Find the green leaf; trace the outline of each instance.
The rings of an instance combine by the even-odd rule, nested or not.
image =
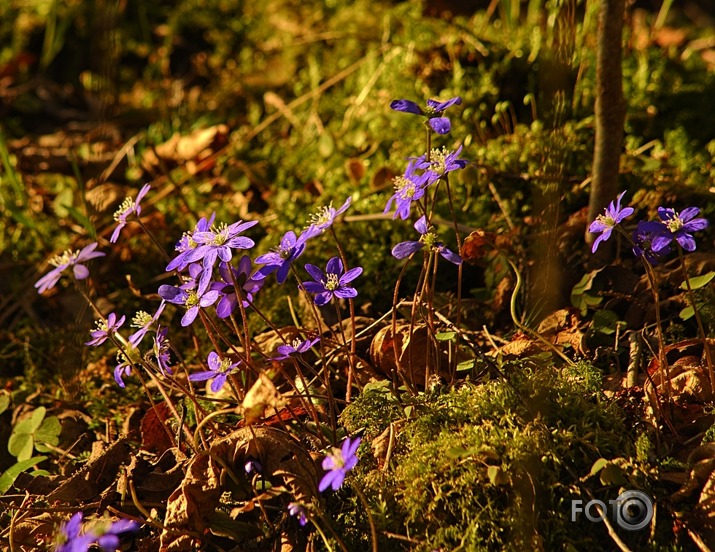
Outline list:
[[[594,280],[600,271],[598,270],[585,274],[578,283],[573,286],[571,293],[570,300],[573,307],[580,309],[581,315],[585,315],[589,307],[596,306],[602,302],[602,298],[587,292],[593,290]]]
[[[45,419],[37,430],[34,435],[35,443],[35,448],[40,452],[51,452],[52,449],[46,448],[45,444],[56,446],[59,444],[59,436],[61,432],[61,425],[59,420],[56,416],[52,416]]]
[[[20,461],[28,460],[32,455],[34,443],[33,433],[12,433],[8,442],[8,451]]]
[[[11,486],[12,486],[18,475],[33,466],[47,459],[46,455],[45,456],[32,457],[19,462],[7,469],[0,477],[0,495],[4,495]]]
[[[621,467],[613,463],[608,463],[608,465],[603,468],[600,473],[600,480],[603,485],[616,485],[620,486],[626,484],[625,472]]]
[[[449,341],[454,339],[456,335],[456,332],[452,331],[448,331],[444,332],[437,333],[434,338],[438,341]]]
[[[679,312],[679,317],[684,321],[689,319],[693,317],[694,315],[694,309],[692,306],[688,306],[684,308]]]
[[[711,271],[707,273],[697,277],[689,278],[690,286],[693,290],[701,288],[708,284],[715,276],[715,271]],[[680,289],[686,290],[688,289],[686,280],[680,284]]]
[[[614,334],[620,324],[625,326],[625,322],[619,320],[618,316],[615,312],[608,310],[600,310],[594,314],[591,325],[592,330],[608,335]]]
[[[27,417],[15,424],[8,442],[8,451],[20,461],[31,458],[35,438],[35,434],[42,424],[46,413],[46,408],[41,406],[36,409]]]
[[[590,471],[590,475],[594,475],[600,471],[604,468],[609,464],[608,460],[604,458],[599,458],[592,466],[592,467]]]
[[[469,360],[468,360],[458,363],[456,367],[456,371],[459,372],[468,371],[473,369],[475,365],[476,361],[473,359]]]
[[[6,411],[9,407],[11,399],[10,393],[5,390],[0,390],[0,414]]]
[[[494,485],[503,485],[509,483],[510,478],[506,472],[499,466],[489,466],[487,470],[487,475],[490,481]]]

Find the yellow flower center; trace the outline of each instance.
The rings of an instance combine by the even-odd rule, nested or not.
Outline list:
[[[120,206],[114,214],[113,217],[115,221],[119,221],[122,216],[135,207],[135,202],[133,198],[127,196],[124,200]]]
[[[138,311],[132,320],[132,326],[134,327],[141,328],[151,323],[152,321],[152,316],[148,313],[144,311]]]
[[[338,288],[339,284],[339,279],[337,274],[332,273],[328,273],[326,276],[326,281],[320,282],[325,286],[326,290],[333,291]]]

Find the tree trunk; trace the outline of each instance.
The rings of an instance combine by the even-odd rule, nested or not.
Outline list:
[[[618,184],[619,164],[622,145],[625,114],[625,103],[622,87],[622,34],[625,10],[625,0],[601,0],[598,29],[597,46],[597,87],[595,105],[595,146],[588,214],[590,224],[619,193]],[[587,231],[586,241],[591,244],[596,236]]]

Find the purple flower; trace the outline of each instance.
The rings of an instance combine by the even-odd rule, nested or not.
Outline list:
[[[689,207],[685,209],[680,213],[671,208],[658,207],[658,213],[667,231],[663,235],[657,236],[653,239],[652,246],[654,252],[659,253],[674,240],[685,250],[690,252],[696,250],[696,241],[690,233],[703,230],[709,226],[709,222],[703,218],[696,218],[700,211],[698,207]]]
[[[214,304],[219,298],[219,292],[215,290],[206,290],[202,293],[195,289],[184,289],[184,286],[179,287],[168,285],[161,285],[158,291],[159,295],[166,301],[175,304],[184,306],[187,310],[181,320],[181,325],[185,327],[190,325],[195,319],[198,313],[200,307],[205,308]]]
[[[656,221],[639,221],[636,228],[633,233],[632,238],[634,244],[633,249],[633,253],[638,257],[644,257],[648,263],[653,266],[657,265],[662,257],[670,253],[671,249],[667,243],[661,250],[657,252],[653,250],[653,241],[658,237],[670,233],[663,223]]]
[[[448,249],[442,242],[438,241],[436,234],[432,233],[427,225],[426,218],[424,215],[414,224],[414,228],[420,233],[419,241],[407,241],[399,243],[392,248],[392,255],[398,259],[403,259],[425,247],[430,251],[439,253],[444,258],[450,262],[458,265],[462,263],[462,258],[457,254]]]
[[[244,468],[246,474],[256,473],[260,474],[262,471],[262,466],[260,462],[254,459],[250,459],[245,463]]]
[[[445,146],[441,149],[432,149],[430,153],[430,158],[428,162],[425,155],[416,158],[416,168],[429,171],[434,173],[433,181],[452,171],[462,169],[467,165],[467,161],[463,159],[457,159],[462,150],[462,145],[455,151],[448,151]]]
[[[453,105],[462,103],[461,97],[455,97],[443,102],[431,99],[427,101],[427,105],[424,109],[414,102],[406,99],[396,100],[392,101],[390,106],[393,110],[425,116],[430,127],[439,134],[443,135],[449,133],[451,129],[451,123],[449,119],[441,115],[448,108]]]
[[[144,311],[138,311],[135,315],[132,321],[132,326],[139,328],[136,332],[129,336],[129,342],[135,347],[137,347],[153,324],[156,322],[165,308],[166,304],[163,300],[153,316]]]
[[[56,267],[37,281],[33,286],[38,289],[38,293],[42,293],[47,290],[52,288],[56,285],[64,271],[72,266],[74,277],[78,280],[86,279],[89,275],[89,270],[82,264],[94,258],[105,256],[104,252],[95,252],[93,250],[99,245],[95,242],[86,246],[80,251],[72,252],[68,250],[61,254],[56,256],[49,260],[50,264]]]
[[[219,292],[220,298],[216,307],[216,313],[219,318],[226,318],[235,310],[238,305],[238,300],[234,285],[234,280],[240,287],[243,299],[242,304],[244,308],[249,307],[253,301],[255,294],[260,290],[264,283],[263,279],[259,278],[257,273],[251,275],[252,265],[249,255],[244,255],[239,262],[238,270],[228,263],[219,263],[219,272],[223,281],[213,283],[211,289]]]
[[[217,259],[226,263],[231,262],[233,249],[248,249],[254,246],[254,241],[239,234],[255,225],[259,221],[252,221],[246,222],[241,221],[228,225],[221,225],[217,228],[204,231],[193,232],[192,240],[199,245],[185,258],[191,263],[203,260],[203,269],[198,284],[198,291],[200,295],[209,287],[214,265]]]
[[[77,512],[72,516],[68,522],[61,524],[59,532],[59,537],[61,541],[55,549],[55,552],[86,552],[91,544],[96,541],[94,535],[85,533],[80,535],[81,526],[83,517],[83,512]]]
[[[215,213],[207,220],[204,216],[199,220],[191,232],[186,232],[175,246],[175,248],[179,253],[167,266],[165,270],[168,272],[174,270],[183,271],[187,266],[193,262],[191,258],[199,244],[193,238],[194,234],[202,232],[208,231],[212,224],[215,218]]]
[[[336,217],[345,212],[351,204],[351,199],[349,196],[342,206],[338,209],[333,208],[331,203],[326,207],[322,207],[315,213],[310,215],[309,221],[309,225],[300,236],[304,244],[308,240],[321,234],[330,227],[331,227]]]
[[[155,334],[154,338],[152,351],[158,365],[162,373],[165,374],[173,375],[170,365],[170,354],[169,352],[170,344],[167,338],[168,328],[159,326]]]
[[[361,441],[359,437],[353,440],[346,438],[343,442],[341,448],[333,448],[331,452],[323,459],[322,466],[327,472],[320,481],[318,489],[322,492],[331,486],[334,491],[338,490],[341,486],[348,471],[355,467],[358,461],[356,453]]]
[[[621,208],[621,200],[626,193],[624,190],[617,198],[616,205],[612,201],[605,210],[605,214],[599,216],[593,221],[589,227],[589,232],[594,233],[601,233],[594,242],[592,248],[594,254],[600,243],[609,239],[614,228],[618,224],[633,213],[634,209],[630,207]]]
[[[117,550],[120,541],[119,536],[123,533],[137,531],[141,525],[136,522],[126,519],[120,519],[120,520],[112,522],[110,526],[104,530],[103,534],[98,535],[97,544],[106,552],[113,552]]]
[[[114,378],[116,382],[121,388],[125,388],[125,384],[123,381],[123,377],[127,377],[131,375],[131,370],[133,363],[140,361],[140,355],[138,350],[130,344],[129,344],[124,352],[121,351],[117,353],[117,361],[118,363],[114,370]]]
[[[297,517],[300,525],[305,526],[307,522],[307,512],[305,508],[302,504],[292,502],[288,504],[288,510],[291,516]]]
[[[359,276],[363,270],[361,267],[356,267],[344,272],[343,264],[339,257],[333,257],[327,262],[325,274],[321,269],[314,265],[310,264],[305,264],[305,269],[315,281],[311,281],[303,282],[302,284],[306,291],[315,294],[314,303],[319,306],[327,304],[333,297],[342,298],[351,298],[356,297],[358,293],[356,289],[348,285],[353,280]]]
[[[101,522],[93,526],[90,531],[80,534],[83,516],[83,512],[76,512],[68,522],[61,525],[59,535],[62,542],[55,548],[55,552],[86,552],[92,544],[96,543],[106,552],[115,552],[119,545],[119,534],[136,531],[141,526],[137,522],[125,519],[112,522],[108,525]]]
[[[419,175],[415,173],[417,161],[414,159],[409,162],[404,175],[396,177],[394,180],[395,193],[389,198],[383,213],[387,213],[391,208],[394,200],[396,209],[392,219],[399,217],[404,220],[408,218],[411,210],[412,202],[419,200],[424,196],[426,188],[431,182],[433,175],[426,172]]]
[[[308,350],[320,340],[319,336],[312,339],[309,338],[304,340],[298,339],[293,340],[292,344],[286,344],[280,345],[275,349],[278,354],[270,359],[276,361],[285,360],[291,357],[296,356],[305,352]]]
[[[295,260],[303,253],[307,239],[305,233],[299,237],[292,231],[288,231],[281,240],[279,248],[275,251],[267,253],[256,258],[256,263],[266,265],[257,271],[256,278],[265,278],[273,272],[277,272],[276,279],[279,284],[283,284],[287,278],[289,273],[291,264]]]
[[[111,334],[116,333],[119,328],[124,324],[126,317],[124,316],[118,319],[116,314],[113,312],[108,315],[106,320],[98,320],[96,324],[97,329],[90,332],[92,339],[84,344],[88,346],[98,346],[105,342],[109,338]]]
[[[110,238],[110,243],[116,243],[122,229],[127,223],[127,217],[132,214],[134,214],[138,217],[141,212],[141,201],[151,188],[150,184],[145,184],[139,192],[135,200],[127,197],[114,214],[114,220],[118,222]]]
[[[230,359],[226,357],[220,358],[216,352],[213,351],[209,354],[207,359],[209,370],[189,375],[190,381],[204,381],[212,379],[211,388],[212,392],[216,393],[223,387],[229,374],[236,369],[240,362],[231,363]]]

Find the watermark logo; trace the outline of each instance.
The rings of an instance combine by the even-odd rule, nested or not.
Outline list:
[[[638,531],[648,526],[652,519],[654,511],[652,501],[648,495],[640,491],[630,490],[620,494],[617,499],[608,501],[612,508],[612,515],[617,525],[623,529],[631,531]],[[577,514],[582,512],[590,522],[598,522],[603,520],[606,514],[606,506],[603,501],[594,499],[583,505],[583,500],[572,500],[571,507],[571,521],[575,523]]]

